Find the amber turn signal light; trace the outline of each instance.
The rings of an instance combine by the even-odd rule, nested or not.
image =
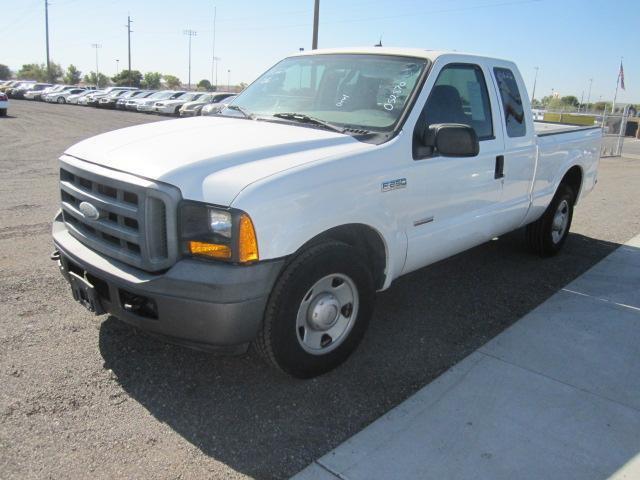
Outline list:
[[[254,226],[249,216],[245,214],[242,214],[239,219],[238,258],[239,262],[243,263],[255,261],[259,260],[258,246]]]
[[[193,255],[195,255],[227,260],[231,258],[231,248],[226,245],[217,244],[195,241],[188,241],[189,252]]]

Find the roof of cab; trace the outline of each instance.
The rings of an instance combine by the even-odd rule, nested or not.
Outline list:
[[[383,55],[406,56],[420,58],[424,58],[433,61],[437,58],[443,55],[447,55],[472,56],[480,58],[490,58],[498,61],[497,58],[465,52],[434,50],[415,48],[383,47],[351,47],[347,48],[342,48],[320,49],[308,51],[302,51],[292,56],[307,55],[336,54],[374,54]]]

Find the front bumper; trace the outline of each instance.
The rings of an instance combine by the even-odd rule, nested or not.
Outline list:
[[[172,105],[156,106],[154,104],[153,111],[156,113],[166,115],[171,115],[175,114],[176,105]]]
[[[190,117],[197,116],[199,112],[199,110],[180,110],[179,114],[180,114],[181,117]]]
[[[284,259],[241,266],[190,259],[180,260],[168,270],[161,273],[149,273],[101,255],[87,247],[69,234],[59,213],[53,223],[53,237],[55,246],[59,253],[59,264],[61,272],[68,282],[70,272],[85,278],[96,288],[103,310],[136,327],[192,347],[233,352],[242,351],[255,337],[260,329],[268,296],[284,264]],[[148,310],[138,311],[130,307],[136,298],[145,299],[156,305],[151,315]]]
[[[152,112],[154,107],[152,106],[154,105],[149,105],[139,104],[141,105],[137,105],[136,110],[142,112]]]

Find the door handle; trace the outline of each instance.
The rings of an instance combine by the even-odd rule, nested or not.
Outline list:
[[[494,179],[499,179],[504,177],[504,156],[499,154],[496,158],[495,171]]]

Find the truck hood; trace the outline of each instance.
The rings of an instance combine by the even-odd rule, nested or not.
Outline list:
[[[228,206],[243,188],[268,176],[315,161],[374,148],[374,145],[360,142],[347,135],[329,131],[287,124],[212,116],[155,122],[113,131],[87,139],[70,147],[64,154],[103,166],[176,186],[181,190],[183,198]]]

